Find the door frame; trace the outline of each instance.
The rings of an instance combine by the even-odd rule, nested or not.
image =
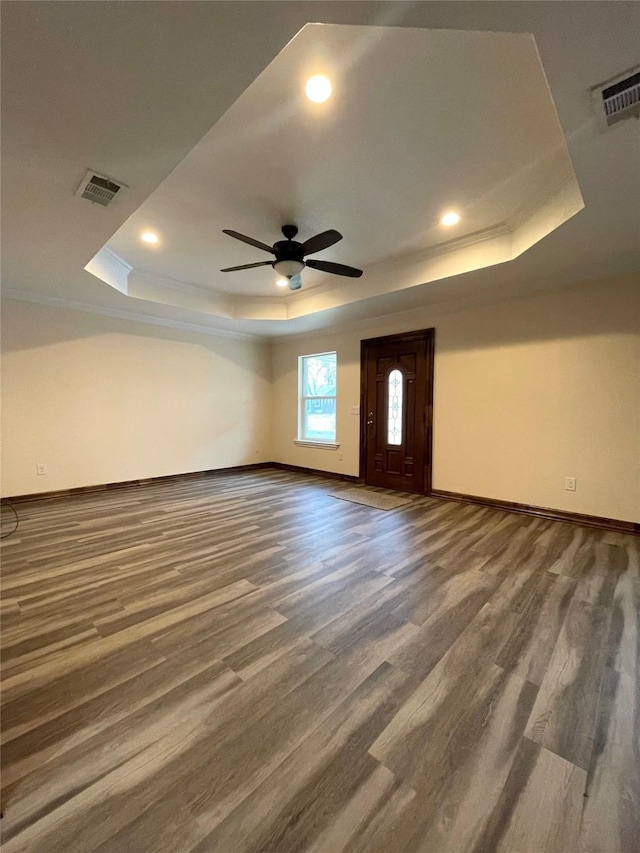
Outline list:
[[[360,379],[360,434],[359,479],[366,484],[366,466],[368,433],[367,424],[366,402],[368,389],[368,372],[367,367],[368,353],[370,349],[381,344],[408,343],[425,340],[426,348],[427,370],[427,379],[428,383],[425,408],[423,415],[425,428],[425,452],[424,465],[425,475],[422,494],[429,496],[432,492],[432,473],[433,397],[435,328],[421,330],[384,336],[361,340]]]

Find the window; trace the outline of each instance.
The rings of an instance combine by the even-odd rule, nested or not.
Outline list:
[[[394,369],[389,374],[387,382],[388,408],[388,416],[387,420],[388,428],[388,434],[387,441],[389,445],[402,445],[403,413],[403,376],[399,369]]]
[[[322,443],[336,443],[336,352],[330,352],[299,357],[299,419],[298,440]]]

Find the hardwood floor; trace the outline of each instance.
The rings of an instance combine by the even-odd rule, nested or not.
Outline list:
[[[636,853],[640,848],[639,662],[640,551],[638,538],[421,496],[387,513],[330,497],[342,484],[287,472],[266,470],[130,488],[19,505],[20,530],[3,543],[3,853],[294,853]]]

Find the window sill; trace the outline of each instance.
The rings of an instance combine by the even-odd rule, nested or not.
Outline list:
[[[317,441],[307,440],[294,440],[294,444],[305,447],[310,447],[323,449],[334,450],[338,449],[340,445],[336,443],[330,443]]]

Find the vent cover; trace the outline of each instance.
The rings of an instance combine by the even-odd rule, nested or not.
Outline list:
[[[640,67],[637,67],[593,89],[592,93],[596,110],[600,123],[605,127],[609,127],[627,118],[633,117],[640,118]]]
[[[75,194],[101,206],[108,206],[117,194],[125,185],[112,180],[96,173],[92,170],[88,170]]]

